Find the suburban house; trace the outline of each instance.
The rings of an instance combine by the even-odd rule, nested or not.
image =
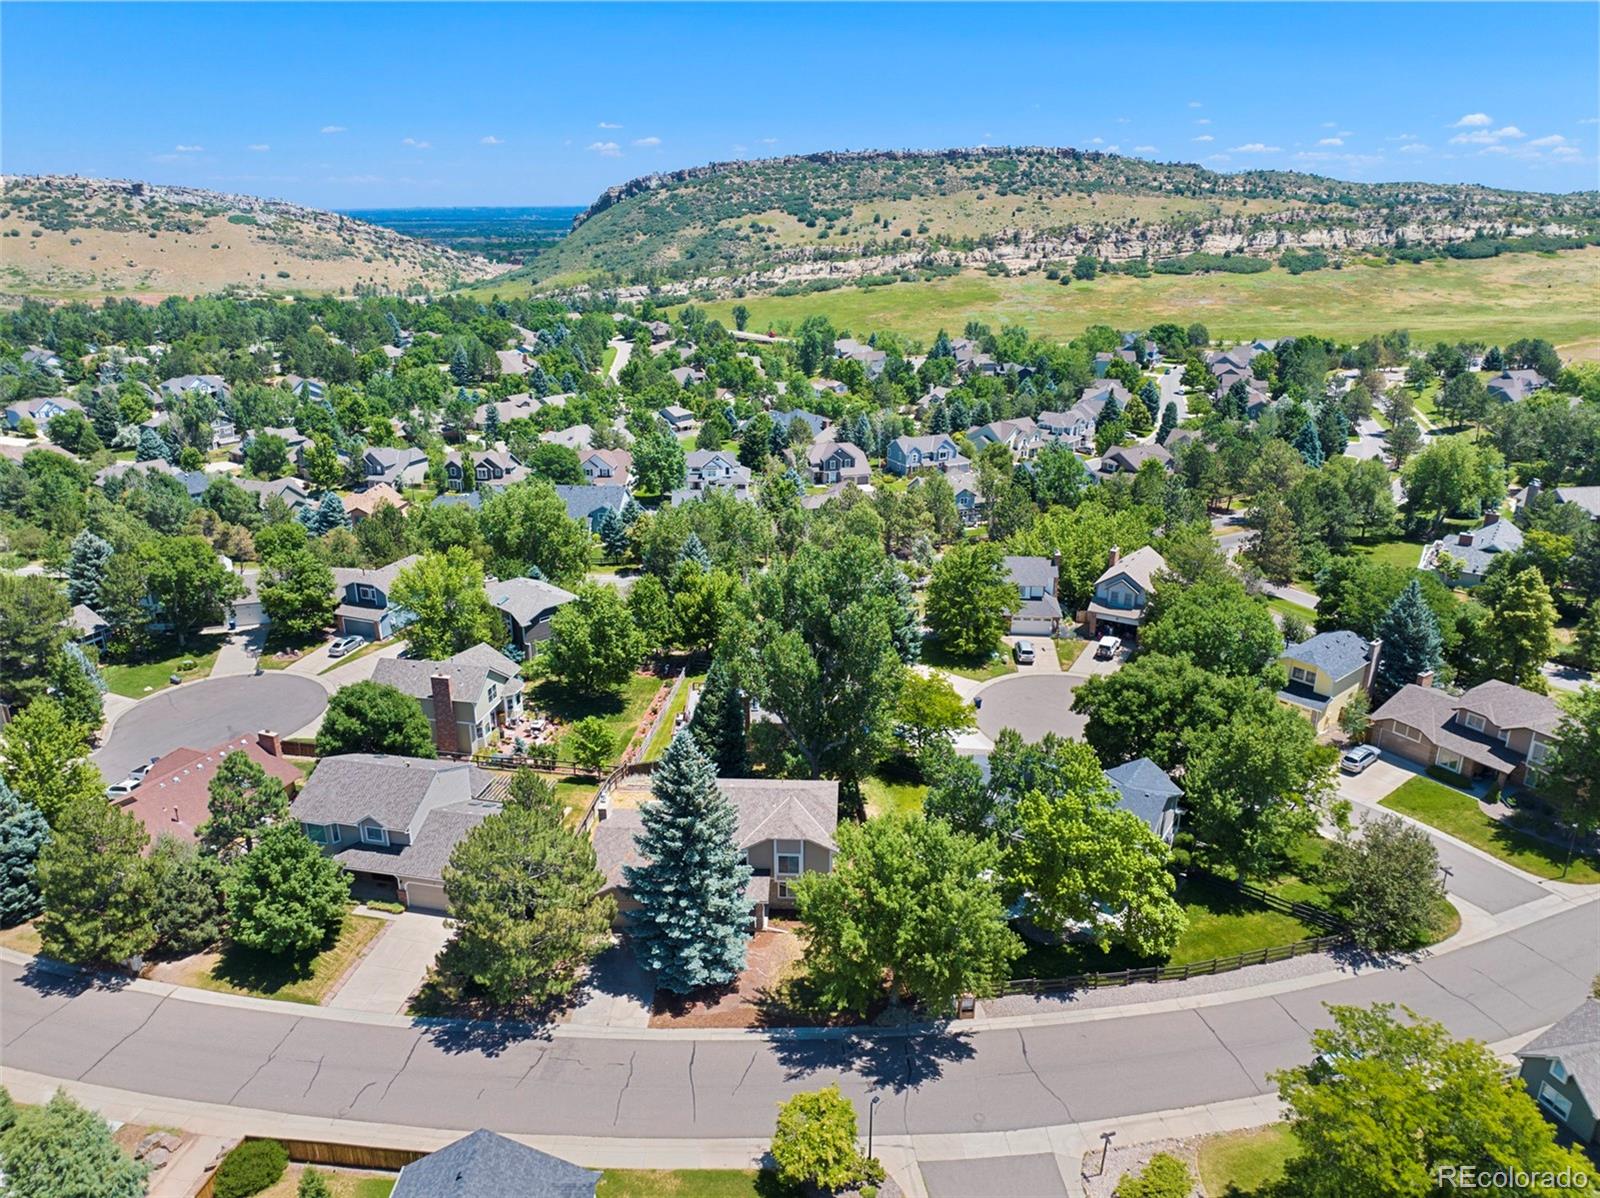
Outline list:
[[[1153,591],[1155,576],[1165,569],[1165,561],[1155,549],[1145,546],[1123,558],[1118,547],[1111,548],[1107,569],[1096,580],[1091,600],[1084,615],[1090,638],[1098,638],[1104,635],[1135,636],[1144,618],[1145,608]]]
[[[1011,619],[1010,631],[1012,635],[1035,635],[1054,636],[1059,632],[1062,611],[1056,595],[1059,566],[1057,560],[1041,556],[1007,556],[1003,560],[1011,582],[1017,586],[1021,602]]]
[[[995,443],[1004,444],[1016,460],[1023,461],[1030,460],[1036,456],[1043,440],[1039,427],[1031,417],[1020,417],[1012,420],[995,421],[967,432],[968,441],[976,448],[980,449]]]
[[[481,1129],[403,1167],[395,1182],[390,1198],[593,1198],[602,1175],[490,1131]]]
[[[115,801],[142,822],[153,840],[164,834],[192,843],[197,839],[196,830],[209,819],[209,788],[223,760],[232,752],[242,752],[267,773],[281,781],[291,793],[303,777],[301,770],[283,755],[281,738],[276,732],[262,731],[252,735],[240,736],[205,750],[183,747],[172,750],[155,761],[139,786],[131,793]]]
[[[685,464],[687,485],[685,489],[673,493],[673,503],[681,502],[683,498],[697,498],[701,492],[714,489],[732,490],[739,498],[747,498],[751,482],[751,470],[740,464],[735,454],[719,450],[694,450],[685,455]]]
[[[1469,588],[1480,584],[1500,554],[1514,554],[1522,548],[1524,541],[1523,533],[1512,521],[1501,519],[1498,513],[1492,512],[1485,516],[1484,525],[1471,531],[1454,534],[1435,541],[1423,549],[1418,568],[1435,572],[1458,585]]]
[[[521,350],[495,350],[495,355],[498,361],[500,374],[504,376],[520,376],[530,372],[530,367]]]
[[[552,396],[542,400],[524,392],[511,395],[497,402],[481,404],[475,409],[473,420],[476,427],[483,428],[488,421],[489,413],[492,409],[502,425],[512,420],[531,417],[543,407],[555,403],[558,407],[565,401],[559,396]]]
[[[472,489],[494,491],[524,480],[529,476],[527,468],[509,451],[499,449],[475,453],[452,451],[445,456],[444,468],[447,488],[452,491],[466,490],[467,473],[471,471]]]
[[[746,895],[752,900],[754,928],[763,928],[769,913],[793,910],[795,900],[789,884],[805,872],[830,872],[836,845],[838,790],[837,781],[754,779],[718,779],[717,784],[737,812],[736,840],[753,872]],[[637,808],[605,809],[593,833],[598,866],[606,879],[605,891],[615,894],[620,918],[638,905],[628,892],[624,868],[644,863],[634,841],[643,824]]]
[[[619,485],[580,485],[558,484],[553,489],[566,505],[569,518],[587,523],[591,529],[597,531],[606,511],[620,514],[628,502],[629,496],[627,489]]]
[[[494,777],[471,763],[376,754],[351,754],[324,757],[291,806],[290,813],[312,841],[353,875],[358,890],[377,894],[410,907],[443,912],[449,910],[441,874],[455,845],[476,825],[501,809]]]
[[[300,509],[312,506],[309,491],[299,479],[291,477],[267,481],[235,478],[234,484],[256,496],[258,504],[264,508],[270,498],[276,496],[287,506],[292,513],[297,513]]]
[[[108,623],[102,616],[87,605],[80,603],[74,605],[69,620],[72,630],[72,639],[80,645],[91,645],[103,648],[110,631]]]
[[[870,482],[871,470],[866,453],[850,442],[825,442],[812,445],[806,456],[813,482],[818,484],[853,483],[864,485]]]
[[[418,700],[429,722],[436,748],[444,753],[471,753],[485,746],[499,728],[522,712],[523,682],[518,664],[482,642],[442,661],[383,658],[376,663],[372,681],[394,687]]]
[[[352,495],[344,502],[345,512],[352,526],[359,525],[376,512],[380,507],[389,506],[402,513],[411,505],[394,487],[386,483],[379,483]]]
[[[1590,998],[1514,1053],[1521,1060],[1520,1079],[1545,1113],[1583,1145],[1596,1144],[1597,1121],[1600,1117],[1600,999]]]
[[[673,432],[687,431],[693,426],[694,416],[690,410],[678,405],[668,405],[660,410],[658,414]]]
[[[1507,402],[1515,402],[1526,398],[1535,392],[1549,386],[1549,380],[1534,369],[1506,369],[1485,382],[1485,386],[1491,397]]]
[[[288,459],[298,467],[303,453],[312,443],[312,439],[294,428],[285,427],[265,427],[245,435],[239,447],[230,453],[230,459],[243,463],[246,454],[256,439],[270,435],[284,441]]]
[[[1136,473],[1146,462],[1155,461],[1168,470],[1172,469],[1172,454],[1160,444],[1142,443],[1129,446],[1118,446],[1107,450],[1102,459],[1100,469],[1106,473]]]
[[[937,469],[945,472],[954,467],[968,464],[968,460],[960,452],[954,441],[946,434],[932,434],[920,436],[899,436],[889,444],[886,456],[886,468],[893,474],[904,476],[923,469]]]
[[[868,380],[873,380],[881,375],[886,366],[887,353],[865,344],[859,342],[852,338],[841,338],[836,341],[834,347],[835,358],[858,361],[863,367]]]
[[[326,395],[326,385],[320,380],[291,374],[284,377],[284,383],[291,392],[299,397],[315,401],[322,401]]]
[[[1337,725],[1340,714],[1353,695],[1364,688],[1370,690],[1381,647],[1381,641],[1368,642],[1352,631],[1339,630],[1318,634],[1299,644],[1290,645],[1281,652],[1278,659],[1288,673],[1288,683],[1277,695],[1280,702],[1306,716],[1320,735]]]
[[[59,376],[63,373],[63,366],[62,359],[54,352],[48,349],[40,347],[31,347],[23,352],[22,361],[25,366],[32,366],[44,372]]]
[[[203,394],[219,402],[227,400],[231,394],[230,388],[222,376],[213,374],[176,376],[162,381],[157,385],[163,399],[180,397],[193,393]]]
[[[1096,422],[1105,405],[1104,397],[1100,396],[1093,399],[1081,401],[1066,411],[1041,411],[1037,418],[1037,426],[1043,436],[1059,441],[1066,441],[1073,449],[1093,447]]]
[[[379,568],[337,568],[333,570],[335,593],[339,601],[335,611],[335,630],[339,636],[356,635],[372,640],[386,639],[407,621],[404,613],[390,605],[389,591],[400,572],[420,559],[414,554]]]
[[[592,485],[609,484],[625,487],[630,485],[632,477],[633,458],[630,452],[620,449],[588,449],[580,452],[580,466],[587,482]]]
[[[1119,807],[1140,817],[1160,839],[1170,846],[1173,842],[1180,819],[1179,805],[1184,793],[1165,771],[1148,757],[1141,757],[1103,772],[1119,797]]]
[[[698,368],[686,365],[672,369],[669,373],[681,387],[687,388],[705,381],[707,377],[706,372]],[[679,424],[671,421],[675,432],[679,430]],[[682,408],[674,408],[673,411],[682,411]]]
[[[1108,399],[1115,399],[1120,409],[1125,410],[1133,397],[1126,387],[1118,380],[1103,379],[1086,386],[1079,399],[1080,404],[1093,400],[1098,400],[1102,408]]]
[[[506,623],[510,643],[526,653],[533,643],[548,638],[550,619],[558,608],[576,598],[574,594],[543,580],[524,578],[486,581],[484,590],[492,605],[500,612]]]
[[[829,418],[804,409],[782,410],[775,410],[768,413],[775,426],[784,429],[786,433],[797,419],[806,425],[813,441],[818,438],[833,424]]]
[[[1500,785],[1536,785],[1539,768],[1552,753],[1554,736],[1562,711],[1550,698],[1498,680],[1486,681],[1456,697],[1433,687],[1431,675],[1423,675],[1419,682],[1405,686],[1371,715],[1370,743],[1423,766],[1436,765],[1469,780],[1489,774]]]
[[[953,491],[958,512],[964,525],[973,525],[982,515],[982,500],[976,473],[967,464],[950,469],[944,476]],[[911,479],[908,488],[914,488],[922,485],[928,476],[924,474]]]
[[[1593,519],[1600,519],[1600,486],[1559,486],[1549,491],[1556,504],[1571,504],[1587,513]],[[1520,510],[1525,510],[1534,503],[1545,490],[1540,479],[1531,479],[1523,490],[1512,497]]]
[[[38,431],[42,433],[46,430],[50,421],[55,417],[69,411],[82,411],[82,405],[69,398],[57,396],[37,398],[8,405],[4,410],[5,423],[8,429],[14,430],[20,427],[24,420],[31,420]]]
[[[418,448],[368,447],[363,455],[362,466],[365,487],[385,483],[395,487],[416,486],[425,480],[429,464],[426,452]]]

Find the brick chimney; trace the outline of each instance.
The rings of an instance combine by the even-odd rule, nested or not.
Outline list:
[[[1431,688],[1435,677],[1434,672],[1430,670],[1420,673],[1417,677],[1416,684],[1423,688]]]
[[[257,741],[260,748],[269,755],[275,757],[281,757],[283,754],[281,737],[273,730],[260,730],[257,735]]]
[[[432,700],[434,716],[434,737],[436,748],[443,752],[453,753],[459,751],[456,722],[454,716],[451,678],[447,675],[439,674],[430,678]]]
[[[1458,546],[1470,547],[1473,542],[1473,535],[1469,532],[1463,532],[1458,534]]]
[[[1367,663],[1363,678],[1363,686],[1370,692],[1374,686],[1383,643],[1380,638],[1375,638],[1369,642]]]
[[[1498,522],[1500,515],[1498,511],[1491,511],[1485,515],[1483,522],[1484,527],[1492,526]]]
[[[1121,554],[1120,547],[1113,545],[1109,551],[1108,564],[1108,569],[1117,565],[1120,561]]]

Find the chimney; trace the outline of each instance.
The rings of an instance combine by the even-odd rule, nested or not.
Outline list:
[[[1497,523],[1500,517],[1498,511],[1492,511],[1485,515],[1483,523],[1486,528]]]
[[[270,756],[279,757],[283,755],[281,737],[273,730],[260,730],[257,735],[257,741],[260,748]]]
[[[453,753],[459,751],[456,722],[454,717],[451,679],[448,675],[438,674],[430,678],[434,720],[434,737],[436,748],[442,752]]]
[[[1058,549],[1051,553],[1051,562],[1053,567],[1059,572],[1062,556],[1061,551]]]
[[[1434,672],[1430,670],[1421,672],[1417,677],[1416,684],[1421,687],[1427,689],[1431,688],[1434,680]]]
[[[1120,546],[1113,545],[1110,550],[1108,560],[1108,569],[1117,565],[1120,561]]]
[[[1532,505],[1537,499],[1542,492],[1542,481],[1538,478],[1534,478],[1529,481],[1526,489],[1524,503],[1524,507]]]
[[[1471,532],[1463,532],[1458,535],[1458,546],[1470,547],[1474,541]]]
[[[1375,683],[1376,675],[1382,649],[1383,641],[1379,638],[1375,638],[1369,642],[1367,665],[1363,677],[1363,687],[1371,692]]]

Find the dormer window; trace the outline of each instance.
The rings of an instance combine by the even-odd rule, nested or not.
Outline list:
[[[376,604],[378,600],[378,594],[376,588],[367,584],[357,584],[355,590],[357,601],[368,604]]]
[[[1484,731],[1485,725],[1485,721],[1483,717],[1477,713],[1468,711],[1463,713],[1463,721],[1466,727],[1473,731],[1480,732]]]
[[[389,843],[389,835],[387,830],[383,827],[371,824],[362,824],[361,829],[362,842],[366,844],[387,847]]]

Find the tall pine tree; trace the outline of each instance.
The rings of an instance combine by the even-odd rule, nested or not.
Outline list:
[[[1177,425],[1178,421],[1176,406],[1170,402],[1163,409],[1156,438],[1158,444],[1165,445],[1168,438]]]
[[[718,777],[743,777],[748,773],[747,733],[743,698],[725,658],[719,655],[713,662],[689,727],[701,749],[713,761]]]
[[[106,569],[113,552],[112,544],[84,528],[71,542],[70,554],[66,567],[68,597],[73,604],[85,604],[93,608],[98,603]]]
[[[1377,626],[1377,635],[1382,641],[1376,677],[1376,702],[1382,702],[1406,685],[1416,682],[1419,674],[1437,671],[1440,663],[1442,638],[1436,617],[1423,598],[1420,585],[1414,578],[1395,600]]]
[[[1314,469],[1320,467],[1325,460],[1323,449],[1316,425],[1309,420],[1301,426],[1292,443],[1306,465]]]
[[[9,927],[33,918],[42,908],[37,878],[37,860],[50,835],[47,821],[37,807],[20,799],[4,780],[0,777],[0,927]]]
[[[625,868],[626,880],[640,907],[629,915],[638,960],[664,988],[679,994],[733,980],[745,966],[751,907],[745,891],[753,871],[742,860],[736,840],[737,813],[716,785],[715,769],[687,729],[676,736],[655,769],[652,781],[653,802],[644,807],[636,846],[649,864]]]

